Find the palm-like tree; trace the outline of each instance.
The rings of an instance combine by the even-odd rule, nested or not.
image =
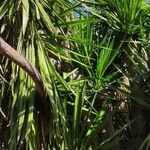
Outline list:
[[[49,40],[49,46],[52,42],[55,46],[59,43],[56,38],[57,33],[65,34],[61,27],[57,27],[58,23],[64,22],[67,17],[59,15],[63,9],[69,9],[72,5],[68,2],[63,1],[53,2],[48,2],[46,1],[40,2],[37,0],[33,1],[31,0],[24,1],[18,0],[16,1],[5,1],[1,2],[1,35],[18,53],[11,49],[1,38],[1,66],[4,71],[3,76],[7,81],[2,82],[1,87],[1,107],[6,109],[2,109],[3,112],[7,117],[8,130],[6,127],[7,136],[11,138],[5,144],[11,149],[19,149],[25,146],[28,150],[29,147],[35,149],[42,147],[42,143],[47,145],[46,136],[48,136],[46,132],[49,121],[49,116],[50,112],[49,103],[46,99],[46,95],[42,91],[40,92],[41,87],[48,89],[47,85],[42,85],[43,83],[50,82],[47,84],[51,85],[51,80],[48,70],[45,70],[46,60],[48,58],[44,42],[45,39]],[[11,59],[15,63],[11,63],[7,57]],[[46,79],[41,79],[41,76],[44,77]],[[36,87],[38,92],[36,94]],[[18,64],[22,69],[17,66]],[[6,46],[8,50],[4,48]],[[51,93],[52,88],[49,92]],[[39,73],[40,70],[41,75]],[[38,79],[36,78],[38,75]],[[38,93],[40,94],[38,97]],[[26,143],[25,145],[22,143]]]
[[[145,81],[145,75],[148,71],[148,57],[149,53],[145,47],[143,41],[147,41],[149,38],[149,27],[148,20],[150,19],[149,14],[150,10],[150,6],[142,0],[120,0],[122,1],[114,0],[105,1],[101,1],[95,5],[100,8],[100,12],[98,17],[101,18],[102,14],[106,30],[111,32],[115,36],[115,40],[117,44],[122,44],[120,49],[121,59],[122,59],[120,69],[123,74],[127,76],[130,82],[130,86],[129,89],[131,93],[130,97],[131,103],[130,117],[135,119],[138,115],[139,116],[133,124],[131,130],[131,134],[133,142],[133,149],[138,149],[140,145],[149,131],[147,131],[146,126],[142,124],[146,121],[144,116],[145,112],[145,106],[149,107],[149,104],[147,100],[149,96],[145,93],[148,89],[144,86],[143,89],[141,85],[145,84],[144,79]],[[91,9],[90,7],[91,13],[95,14],[97,10]],[[135,103],[141,104],[135,107]],[[100,31],[99,33],[104,33]],[[117,66],[119,66],[117,61]],[[126,67],[121,67],[124,65]],[[142,54],[145,53],[145,55]],[[149,121],[149,116],[148,119]]]

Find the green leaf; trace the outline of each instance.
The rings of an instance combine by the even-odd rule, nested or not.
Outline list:
[[[83,83],[82,87],[79,87],[76,95],[74,107],[73,122],[73,134],[75,139],[78,138],[79,134],[78,136],[79,132],[79,127],[81,119],[82,111],[85,97],[85,93],[86,85],[84,81],[84,85]]]
[[[22,13],[23,17],[22,15],[23,19],[23,36],[25,33],[28,22],[29,18],[29,1],[27,0],[22,0],[22,6],[23,4],[22,10],[23,8],[23,15]]]
[[[106,115],[107,110],[106,112],[107,109],[104,107],[102,108],[101,109],[97,115],[94,121],[91,125],[86,134],[87,137],[89,137],[93,135],[97,132],[97,130],[102,123]]]

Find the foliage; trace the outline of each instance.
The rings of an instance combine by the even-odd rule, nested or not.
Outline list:
[[[144,110],[149,111],[149,71],[150,67],[149,58],[149,50],[150,46],[149,39],[150,6],[143,0],[127,0],[71,1],[59,0],[55,1],[43,0],[9,0],[11,1],[4,0],[0,5],[0,32],[2,37],[18,52],[28,60],[38,69],[42,77],[47,93],[47,97],[41,97],[36,88],[35,84],[28,73],[2,55],[0,55],[0,129],[0,146],[4,149],[88,149],[104,149],[129,147],[129,144],[122,144],[123,141],[127,142],[128,133],[132,132],[132,126],[136,126],[137,115],[130,111],[130,106],[134,103]],[[145,139],[142,141],[140,149],[144,147],[149,148],[149,135],[146,133]],[[129,84],[122,82],[125,77],[128,79]],[[148,122],[149,118],[145,121]]]

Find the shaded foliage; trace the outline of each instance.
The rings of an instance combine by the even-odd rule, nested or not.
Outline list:
[[[19,53],[22,58],[28,60],[39,72],[46,91],[46,96],[41,96],[37,88],[37,84],[29,72],[18,64],[3,53],[0,54],[0,147],[4,149],[89,149],[149,149],[149,104],[149,50],[150,46],[149,39],[150,6],[143,0],[126,0],[76,1],[69,1],[59,0],[55,1],[43,0],[44,1],[36,0],[4,0],[0,5],[0,31],[1,37]]]

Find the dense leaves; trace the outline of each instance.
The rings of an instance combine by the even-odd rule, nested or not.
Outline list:
[[[69,149],[81,149],[85,150],[90,149],[149,149],[149,122],[150,116],[148,115],[150,110],[149,97],[149,76],[150,64],[149,60],[150,38],[150,5],[144,0],[109,0],[75,1],[59,0],[55,1],[45,0],[3,0],[0,4],[0,35],[10,46],[16,50],[16,61],[7,54],[2,53],[2,48],[0,45],[0,148],[3,149]],[[36,81],[27,68],[28,68],[25,59],[40,74],[44,89],[44,95],[39,91]],[[19,61],[24,62],[24,68],[20,65]]]

